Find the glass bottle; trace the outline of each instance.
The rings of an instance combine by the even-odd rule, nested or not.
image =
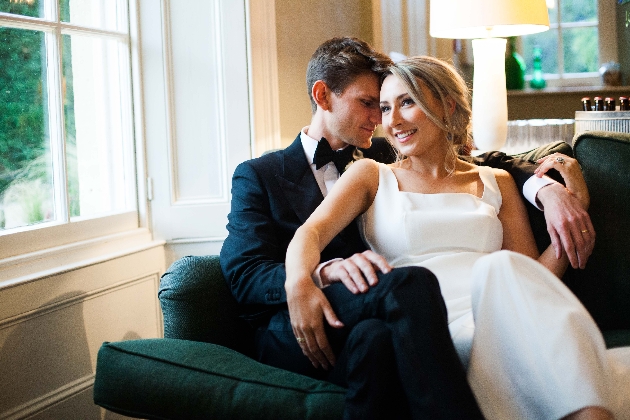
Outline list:
[[[526,67],[525,62],[520,54],[516,50],[516,37],[510,37],[508,40],[508,44],[507,53],[505,59],[506,87],[508,89],[523,89],[525,86],[525,77]]]
[[[616,104],[615,99],[610,97],[606,97],[604,101],[604,110],[611,111],[615,111],[616,109]]]
[[[530,82],[530,87],[534,89],[542,89],[546,87],[546,82],[543,77],[542,68],[542,49],[539,47],[535,47],[533,51],[533,76]]]

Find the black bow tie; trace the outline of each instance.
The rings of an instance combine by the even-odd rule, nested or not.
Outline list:
[[[313,161],[318,169],[332,161],[338,170],[339,174],[343,173],[346,167],[353,159],[353,155],[355,148],[354,146],[348,146],[342,150],[337,151],[333,151],[326,139],[322,137],[317,146],[314,156]]]

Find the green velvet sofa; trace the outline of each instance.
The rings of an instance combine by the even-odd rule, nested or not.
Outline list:
[[[190,256],[176,261],[162,277],[159,296],[164,316],[164,338],[136,340],[103,344],[98,355],[94,392],[95,403],[109,410],[132,417],[159,419],[330,419],[341,418],[344,405],[344,388],[260,364],[248,357],[252,352],[253,332],[237,315],[237,308],[223,278],[217,256],[194,257]],[[596,247],[585,270],[569,270],[564,279],[589,310],[603,332],[607,345],[613,347],[630,345],[630,134],[590,132],[574,138],[573,153],[581,164],[591,195],[590,213],[597,233]],[[549,242],[541,215],[531,213],[530,218],[540,247]],[[557,143],[522,156],[531,159],[558,150],[571,154],[569,146]]]

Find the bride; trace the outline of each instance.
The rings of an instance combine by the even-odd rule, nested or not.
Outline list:
[[[428,57],[413,57],[393,65],[383,81],[380,102],[383,126],[401,158],[390,166],[367,159],[356,161],[343,175],[320,206],[296,233],[286,255],[287,290],[307,273],[311,273],[319,262],[319,252],[346,226],[357,218],[364,241],[393,267],[416,265],[428,268],[437,276],[448,311],[449,331],[484,416],[490,419],[609,419],[627,415],[629,398],[620,394],[630,387],[628,368],[607,351],[601,334],[587,311],[559,279],[569,264],[566,255],[557,257],[552,246],[539,255],[529,224],[526,211],[512,177],[502,170],[472,165],[456,158],[470,146],[470,118],[469,93],[465,83],[453,68],[442,61]],[[565,186],[588,208],[589,198],[582,176],[567,177],[571,172],[580,170],[576,160],[551,155],[542,162],[541,167],[557,169],[565,179],[574,179]],[[582,235],[595,234],[583,226]]]

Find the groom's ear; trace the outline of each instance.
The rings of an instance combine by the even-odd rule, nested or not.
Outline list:
[[[331,107],[331,103],[330,101],[332,92],[323,80],[317,80],[313,85],[311,94],[315,103],[321,108],[326,111],[329,111]]]

